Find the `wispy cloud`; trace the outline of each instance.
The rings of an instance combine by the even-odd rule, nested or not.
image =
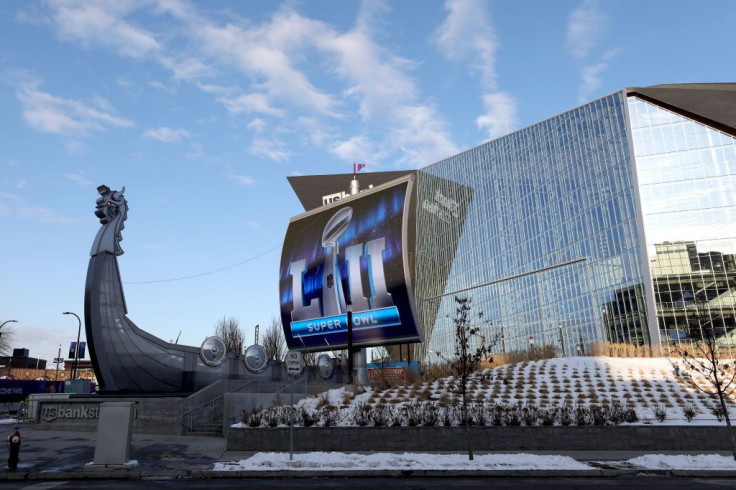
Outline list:
[[[583,2],[570,13],[568,20],[566,34],[566,47],[571,54],[575,57],[581,59],[587,58],[593,48],[597,45],[606,29],[607,23],[607,17],[600,9],[600,4],[599,0],[583,0]]]
[[[16,91],[16,96],[22,105],[22,112],[23,118],[28,126],[38,131],[65,136],[83,137],[94,131],[101,131],[111,127],[133,127],[133,121],[116,116],[109,103],[103,99],[98,98],[88,102],[55,96],[39,89],[39,83],[35,81],[27,81],[19,84]]]
[[[177,93],[177,89],[174,87],[169,87],[163,84],[162,82],[158,81],[149,81],[148,85],[156,89],[171,95],[175,95]]]
[[[70,181],[80,186],[89,187],[93,185],[91,181],[87,179],[85,172],[78,170],[78,171],[66,175],[66,178]]]
[[[255,181],[252,177],[244,175],[232,174],[227,178],[241,185],[249,187],[254,185]]]
[[[483,104],[486,109],[486,113],[476,119],[476,123],[480,129],[486,130],[490,138],[495,138],[509,133],[516,123],[517,115],[516,101],[512,96],[507,93],[499,91],[483,95]]]
[[[244,94],[232,99],[224,98],[219,98],[218,101],[224,104],[228,111],[234,114],[249,113],[261,113],[279,117],[283,116],[283,111],[269,106],[269,97],[265,94],[253,93],[251,94]]]
[[[571,55],[584,63],[581,69],[581,84],[579,88],[579,102],[583,103],[589,100],[603,83],[602,74],[609,68],[611,60],[620,52],[620,48],[608,49],[601,55],[594,57],[594,53],[604,37],[608,27],[608,16],[601,8],[601,2],[597,0],[582,0],[584,1],[569,14],[566,33],[566,49]]]
[[[469,70],[479,77],[484,92],[481,96],[486,111],[475,120],[478,128],[487,132],[489,138],[495,138],[504,135],[517,126],[517,103],[515,98],[506,92],[499,90],[498,85],[496,65],[496,53],[500,45],[491,21],[486,2],[479,0],[449,0],[444,4],[448,14],[441,26],[437,29],[435,43],[446,58],[452,61],[467,64]]]
[[[166,143],[179,143],[184,139],[188,138],[192,135],[186,129],[174,129],[166,127],[159,127],[154,129],[148,129],[143,133],[143,137],[157,140]]]
[[[286,145],[282,142],[275,139],[255,138],[252,143],[248,151],[252,154],[262,156],[276,162],[282,162],[286,161],[291,157],[292,153],[286,149]]]
[[[55,26],[57,34],[63,39],[77,42],[86,48],[96,45],[107,47],[124,56],[140,58],[160,52],[161,48],[153,33],[135,25],[127,19],[138,9],[136,2],[109,0],[103,0],[95,2],[88,2],[83,0],[73,1],[63,2],[49,2],[47,5],[51,15],[51,20]]]
[[[331,153],[332,153],[345,161],[362,161],[374,155],[373,145],[366,136],[358,135],[343,141],[336,142],[330,149]]]
[[[376,143],[377,151],[383,150],[394,162],[417,166],[432,162],[458,152],[441,115],[433,105],[422,101],[411,73],[416,63],[396,55],[380,44],[372,26],[389,8],[381,2],[364,2],[354,26],[346,31],[302,14],[289,2],[261,22],[249,21],[206,11],[189,2],[170,0],[114,3],[110,1],[89,3],[83,2],[50,3],[41,9],[46,11],[45,21],[62,38],[86,47],[99,46],[113,51],[122,56],[152,59],[170,71],[175,80],[189,82],[212,95],[232,114],[255,114],[265,123],[271,118],[311,119],[318,122],[303,142],[329,151],[341,143],[357,137],[369,128],[380,129],[387,137]],[[291,153],[278,140],[279,124],[261,124],[253,119],[251,129],[265,133],[253,142],[250,152],[275,161],[285,161]],[[352,104],[357,104],[362,129],[348,130],[348,124],[330,126],[329,122],[353,118]],[[147,27],[150,16],[167,18],[167,30],[161,32]],[[476,39],[476,48],[492,59],[492,49],[482,39]],[[313,77],[315,62],[325,68],[319,72],[328,78],[328,82]],[[151,86],[163,90],[166,86],[151,82]],[[233,70],[242,77],[233,82]],[[177,37],[186,38],[186,43],[176,43]],[[483,74],[492,65],[484,62]]]

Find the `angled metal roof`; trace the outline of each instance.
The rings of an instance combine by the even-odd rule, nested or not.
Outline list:
[[[310,175],[304,176],[291,176],[287,178],[295,193],[306,211],[319,207],[323,205],[323,196],[347,191],[354,174]],[[416,174],[415,170],[406,170],[402,171],[368,172],[355,174],[362,190],[385,183],[410,174]]]
[[[736,83],[694,83],[690,84],[666,84],[647,87],[631,87],[626,89],[628,95],[635,95],[643,99],[682,115],[730,134],[736,137]]]

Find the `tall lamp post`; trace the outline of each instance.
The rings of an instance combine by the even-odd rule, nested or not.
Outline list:
[[[78,368],[79,346],[80,337],[81,331],[81,320],[78,315],[72,312],[63,312],[64,315],[73,315],[77,318],[78,322],[78,332],[77,341],[75,345],[74,361],[71,376],[72,379],[76,379]]]
[[[561,346],[562,354],[563,358],[565,355],[565,348],[563,332],[563,327],[561,323],[559,325],[558,323],[559,338]]]
[[[3,326],[8,323],[17,323],[17,320],[8,320],[0,324],[0,328],[1,330]]]

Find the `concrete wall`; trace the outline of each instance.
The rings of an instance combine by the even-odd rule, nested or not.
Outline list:
[[[225,394],[223,417],[223,433],[226,437],[231,429],[231,425],[242,422],[242,411],[250,412],[257,408],[262,409],[272,407],[278,396],[281,404],[289,404],[291,399],[289,391],[288,393],[229,393]],[[305,393],[294,392],[294,403],[306,397]]]
[[[96,432],[99,410],[94,410],[103,402],[133,401],[135,405],[135,412],[133,424],[133,433],[142,434],[179,435],[181,431],[180,420],[182,397],[101,397],[92,395],[88,397],[76,396],[63,399],[48,397],[38,399],[35,412],[36,428],[40,430],[59,430]]]
[[[704,426],[666,426],[643,425],[637,426],[472,427],[472,445],[475,451],[574,450],[635,450],[658,451],[668,450],[689,451],[701,451],[730,450],[730,441],[726,427]],[[465,427],[328,427],[294,427],[294,450],[301,451],[461,451],[466,450]],[[227,451],[289,451],[289,427],[280,428],[230,429],[227,435]]]

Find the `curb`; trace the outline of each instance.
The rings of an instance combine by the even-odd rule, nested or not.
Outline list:
[[[152,480],[253,478],[327,478],[416,477],[435,478],[458,477],[478,477],[491,478],[498,477],[581,478],[600,477],[613,478],[625,476],[644,475],[676,477],[717,478],[736,478],[736,470],[684,470],[610,469],[592,469],[590,470],[344,470],[289,470],[255,471],[170,470],[156,471],[115,470],[109,471],[84,471],[0,473],[0,480],[14,481],[35,480]]]

